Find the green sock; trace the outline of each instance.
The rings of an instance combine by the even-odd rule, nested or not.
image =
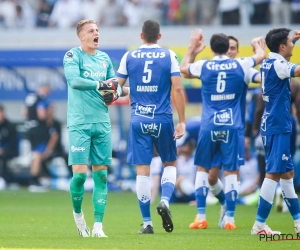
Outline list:
[[[104,214],[106,208],[107,194],[107,170],[98,170],[93,172],[94,187],[93,194],[93,199],[92,197],[94,208],[94,214],[95,222],[102,222]]]
[[[86,173],[78,173],[74,172],[70,184],[70,191],[73,207],[75,213],[81,213],[82,209],[81,208],[84,195],[84,183],[86,179],[87,175]]]

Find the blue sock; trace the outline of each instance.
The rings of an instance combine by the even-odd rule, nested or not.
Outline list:
[[[272,204],[268,202],[260,196],[259,201],[259,203],[256,217],[256,221],[263,223],[265,223],[266,220],[269,215],[270,212],[272,207]]]
[[[237,175],[235,174],[230,174],[225,177],[225,194],[226,206],[226,210],[225,214],[226,218],[225,218],[228,222],[233,223],[234,223],[234,215],[236,207],[237,195],[238,197],[237,188],[237,184],[238,186],[237,179]]]
[[[231,191],[226,193],[225,195],[226,203],[226,210],[225,215],[230,217],[234,217],[234,215],[236,208],[237,195],[237,191],[235,190],[231,190]]]
[[[218,179],[217,183],[214,185],[210,187],[211,191],[214,195],[219,201],[221,205],[224,205],[225,203],[225,194],[223,189],[223,185],[220,179]]]
[[[256,221],[262,224],[264,224],[267,218],[268,217],[272,207],[273,201],[275,195],[275,191],[277,186],[277,182],[268,178],[265,178],[264,180],[261,188],[259,201],[257,213],[256,217]]]
[[[161,196],[161,200],[165,201],[166,205],[169,206],[169,202],[172,196],[173,192],[175,188],[176,176],[176,168],[172,166],[168,166],[164,168],[163,174],[161,180],[161,188],[162,192]]]
[[[142,216],[143,222],[144,222],[144,226],[145,228],[148,224],[152,225],[151,219],[150,208],[151,191],[150,186],[150,178],[147,176],[142,176],[138,175],[136,178],[136,190],[137,192],[138,202]]]
[[[198,171],[196,175],[195,185],[195,189],[196,203],[198,215],[197,216],[199,221],[205,220],[206,218],[206,198],[208,194],[209,187],[208,180],[208,173],[206,172]]]
[[[203,186],[199,188],[198,188],[195,193],[196,195],[196,203],[198,214],[198,220],[202,220],[205,219],[206,209],[206,199],[208,192],[208,187]],[[200,214],[200,219],[199,217]]]
[[[295,192],[293,181],[292,177],[291,179],[280,179],[280,185],[282,190],[282,194],[289,210],[294,220],[299,220],[300,218],[300,208],[297,194]]]

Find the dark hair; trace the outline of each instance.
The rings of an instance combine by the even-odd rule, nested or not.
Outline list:
[[[148,20],[146,21],[145,21],[142,28],[142,32],[144,36],[144,40],[147,42],[151,43],[155,43],[158,39],[158,35],[160,34],[160,26],[158,22],[154,20]]]
[[[228,36],[229,41],[230,40],[234,40],[237,44],[237,50],[239,47],[239,42],[237,38],[233,36]]]
[[[228,37],[224,34],[222,33],[218,33],[220,34],[215,34],[211,37],[210,42],[211,50],[217,54],[224,54],[228,51],[229,47],[229,41]]]
[[[272,52],[278,53],[279,52],[279,48],[281,44],[287,45],[287,41],[289,33],[292,30],[285,28],[280,28],[276,29],[273,29],[269,31],[265,38],[267,46],[270,50]]]

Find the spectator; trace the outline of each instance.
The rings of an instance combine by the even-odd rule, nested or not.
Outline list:
[[[77,22],[81,19],[82,15],[81,5],[80,4],[79,0],[58,0],[55,4],[52,12],[50,16],[49,25],[50,26],[52,27],[65,28],[75,27]]]
[[[96,0],[82,0],[81,8],[82,12],[82,18],[85,19],[90,19],[94,20],[98,22],[101,20],[101,16],[103,12],[106,12],[106,8],[105,7],[107,4],[108,0],[100,0],[102,1]],[[113,16],[113,18],[118,18],[117,16]]]
[[[291,4],[292,18],[292,24],[300,24],[300,0],[292,0]]]
[[[252,0],[254,9],[253,15],[251,17],[251,24],[269,24],[270,22],[270,9],[269,11],[270,5],[270,0]]]
[[[40,184],[39,179],[42,161],[44,159],[44,155],[47,154],[53,150],[51,140],[48,145],[48,130],[46,122],[47,118],[47,110],[49,106],[49,102],[47,99],[47,97],[50,92],[50,86],[47,84],[42,84],[37,89],[36,93],[32,93],[28,94],[25,100],[25,107],[24,114],[26,118],[25,126],[28,130],[28,136],[31,144],[31,148],[33,153],[30,172],[31,172],[31,178],[30,182],[29,191],[34,192],[43,192],[47,190]]]
[[[40,0],[39,2],[39,6],[37,10],[37,15],[36,26],[39,27],[48,27],[49,25],[49,20],[53,7],[45,0]]]
[[[16,129],[15,125],[14,125],[5,117],[4,106],[0,104],[0,170],[2,170],[0,173],[0,178],[2,177],[6,182],[10,180],[8,178],[7,167],[7,161],[17,156],[18,156],[18,138]]]
[[[122,5],[121,5],[115,0],[108,0],[108,1],[104,7],[102,9],[101,14],[101,18],[100,22],[101,26],[116,26],[123,25],[126,23],[126,19],[123,13]]]
[[[57,120],[55,119],[54,114],[54,109],[53,105],[49,105],[48,109],[47,110],[47,122],[46,120],[48,131],[48,137],[49,135],[48,143],[49,147],[48,145],[49,150],[44,152],[42,156],[43,160],[43,164],[47,164],[48,163],[52,160],[57,157],[60,157],[64,159],[66,166],[68,165],[68,155],[63,148],[61,140],[61,123]],[[72,177],[72,172],[71,168],[68,168],[68,171]]]
[[[145,11],[143,11],[142,19],[143,21],[145,20],[152,19],[158,21],[156,22],[161,22],[163,13],[163,8],[162,10],[163,5],[162,4],[162,0],[150,0],[146,1],[144,0],[143,3],[143,7]]]
[[[168,14],[168,18],[171,23],[172,24],[179,25],[186,24],[187,22],[187,3],[183,0],[170,0]]]
[[[239,25],[240,23],[240,1],[238,0],[234,0],[228,1],[224,0],[220,0],[219,5],[219,11],[221,14],[221,24],[224,25]]]
[[[2,20],[2,25],[6,28],[10,28],[14,27],[15,23],[15,4],[13,0],[2,0],[2,2],[0,2],[0,16]]]
[[[271,0],[270,6],[271,22],[272,25],[287,25],[291,23],[291,8],[290,3],[291,5],[291,0]]]
[[[207,25],[211,25],[213,21],[213,19],[216,13],[217,0],[201,0],[203,1],[195,0],[192,0],[188,1],[188,24],[191,25],[202,24]]]
[[[142,0],[127,0],[124,4],[123,13],[127,20],[127,25],[131,27],[135,27],[139,25],[140,24],[142,19],[143,7],[141,1]]]

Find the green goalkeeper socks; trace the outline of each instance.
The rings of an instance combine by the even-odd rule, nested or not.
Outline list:
[[[86,179],[86,173],[78,173],[74,172],[73,175],[70,185],[70,192],[72,200],[73,208],[75,213],[81,213],[82,209],[81,208],[84,195],[84,183]]]
[[[107,194],[107,170],[98,170],[93,172],[94,188],[93,192],[93,196],[94,214],[95,222],[102,222],[104,214],[106,208]]]

